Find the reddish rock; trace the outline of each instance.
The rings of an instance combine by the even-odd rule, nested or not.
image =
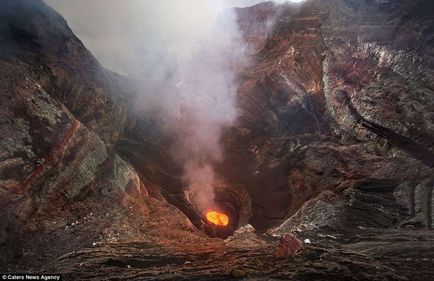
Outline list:
[[[280,239],[280,241],[274,255],[277,258],[281,258],[293,256],[303,249],[303,244],[295,235],[291,234],[283,234]]]
[[[186,204],[180,166],[173,162],[169,151],[172,139],[156,127],[149,116],[129,110],[133,94],[128,80],[103,69],[71,31],[62,17],[39,0],[0,1],[0,136],[0,271],[21,272],[26,270],[64,273],[70,280],[111,278],[127,279],[165,278],[175,280],[225,280],[231,268],[248,268],[252,278],[303,279],[368,280],[432,280],[433,233],[425,229],[433,228],[433,136],[433,90],[432,1],[308,0],[302,5],[274,5],[270,3],[238,10],[239,22],[249,46],[251,64],[237,75],[239,119],[233,127],[226,130],[222,141],[225,145],[224,163],[216,169],[218,177],[246,189],[249,196],[248,213],[240,207],[231,210],[233,217],[250,222],[258,232],[243,236],[251,243],[228,243],[207,237],[190,223],[200,224],[202,218]],[[296,258],[269,262],[276,248],[259,233],[279,225],[274,233],[283,234],[295,229],[312,231],[312,241],[323,239],[324,243],[308,249]],[[302,242],[290,235],[282,237],[276,256],[286,257],[296,253]]]

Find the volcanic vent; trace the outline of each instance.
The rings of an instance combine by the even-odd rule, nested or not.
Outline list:
[[[236,184],[229,184],[218,181],[216,181],[213,186],[213,200],[209,201],[204,204],[201,197],[202,187],[198,184],[189,186],[185,190],[185,198],[190,206],[202,219],[201,228],[209,235],[215,237],[225,238],[234,233],[236,229],[247,224],[252,216],[251,203],[250,195],[242,185]]]

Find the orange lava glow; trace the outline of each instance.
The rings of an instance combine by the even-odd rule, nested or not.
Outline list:
[[[206,214],[206,219],[211,223],[218,226],[227,226],[229,222],[229,217],[226,215],[217,211],[208,211]]]

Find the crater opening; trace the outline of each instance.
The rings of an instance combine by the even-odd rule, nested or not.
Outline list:
[[[198,194],[200,194],[201,186],[196,184],[188,187],[185,191],[185,196],[186,200],[190,206],[201,218],[201,225],[199,226],[206,234],[210,236],[224,239],[232,235],[238,228],[247,224],[252,216],[251,203],[250,196],[243,185],[218,182],[213,185],[214,199],[205,209],[200,209],[198,202]]]

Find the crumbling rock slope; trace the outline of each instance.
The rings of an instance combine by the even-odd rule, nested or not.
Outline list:
[[[216,168],[220,177],[235,187],[240,186],[251,205],[250,224],[226,240],[208,238],[200,229],[201,219],[185,201],[181,170],[167,153],[172,139],[156,128],[151,116],[130,110],[134,97],[134,88],[128,79],[105,70],[74,35],[63,18],[40,0],[5,0],[0,2],[0,252],[0,271],[60,272],[68,279],[231,280],[241,277],[250,280],[431,280],[434,266],[433,204],[434,170],[434,18],[434,2],[427,0],[329,0],[309,0],[301,5],[264,3],[237,11],[240,28],[248,45],[249,64],[237,73],[239,118],[234,126],[226,129],[222,142],[225,148],[224,162]],[[280,235],[292,231],[306,242],[300,254],[280,259],[273,257]]]
[[[433,147],[434,141],[432,115],[434,111],[433,72],[433,18],[430,12],[434,7],[432,1],[319,1],[311,0],[300,6],[282,5],[275,12],[275,24],[264,41],[248,27],[245,36],[258,52],[255,63],[240,74],[239,105],[243,113],[236,128],[226,137],[231,149],[222,169],[227,176],[236,181],[239,174],[256,175],[248,177],[242,183],[252,191],[254,208],[252,223],[258,228],[267,228],[270,224],[292,214],[307,200],[326,190],[340,191],[359,185],[365,181],[393,181],[396,185],[427,186],[422,205],[431,205],[433,170]],[[251,9],[253,16],[246,17],[246,10],[241,10],[242,26],[255,26],[255,14],[265,9],[269,16],[271,3],[259,5]],[[432,211],[427,211],[423,224],[430,229]],[[412,192],[402,188],[402,192]]]
[[[0,81],[1,85],[0,126],[1,137],[0,154],[0,219],[1,271],[36,270],[49,260],[69,252],[101,243],[150,238],[149,232],[156,231],[160,225],[177,225],[186,236],[196,231],[186,217],[175,208],[168,205],[159,194],[158,187],[145,184],[133,167],[119,156],[112,148],[126,124],[129,94],[123,84],[128,85],[120,77],[103,69],[71,31],[61,16],[40,1],[1,1],[0,6]]]

